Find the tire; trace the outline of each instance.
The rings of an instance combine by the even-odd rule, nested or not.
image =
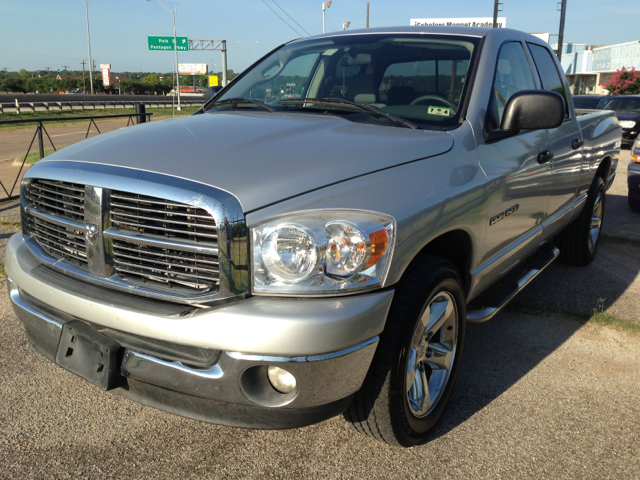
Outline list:
[[[640,213],[640,199],[636,199],[632,198],[629,194],[628,199],[628,201],[630,209],[634,212]]]
[[[424,441],[442,416],[454,386],[458,371],[464,343],[466,319],[464,295],[457,271],[452,264],[438,257],[424,254],[407,272],[397,288],[391,308],[372,363],[361,389],[356,394],[344,415],[346,420],[362,433],[390,445],[408,447]],[[427,382],[427,391],[434,389],[428,400],[421,382],[425,378]],[[432,331],[434,336],[421,334]],[[408,373],[411,363],[413,375]]]
[[[606,199],[606,192],[605,185],[601,177],[596,176],[588,192],[587,199],[580,216],[570,224],[555,238],[554,242],[560,251],[559,260],[568,265],[585,266],[589,264],[596,255],[599,244],[599,240],[605,215]]]

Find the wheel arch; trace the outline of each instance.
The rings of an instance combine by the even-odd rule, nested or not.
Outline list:
[[[612,161],[611,157],[607,156],[601,161],[596,171],[595,176],[599,176],[602,178],[606,186],[611,171],[612,165]]]
[[[471,277],[470,272],[473,259],[473,243],[472,236],[466,231],[462,229],[456,229],[445,232],[430,240],[414,257],[408,265],[404,272],[403,276],[425,255],[433,255],[444,259],[452,263],[458,271],[465,295],[469,293],[469,289],[471,285]]]

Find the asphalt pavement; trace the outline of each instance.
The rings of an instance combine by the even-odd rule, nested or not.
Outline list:
[[[390,447],[360,435],[340,417],[310,427],[284,431],[254,431],[215,426],[164,413],[102,391],[49,362],[29,345],[22,327],[11,310],[7,296],[0,295],[0,478],[137,478],[152,479],[253,478],[366,478],[511,479],[515,478],[636,479],[640,477],[640,335],[553,312],[554,306],[566,313],[580,313],[583,304],[591,306],[594,298],[604,295],[617,300],[603,307],[607,313],[638,312],[638,246],[604,238],[595,263],[588,267],[571,269],[554,264],[521,293],[521,304],[542,298],[546,310],[533,315],[523,313],[517,302],[486,324],[469,325],[460,376],[445,416],[426,444],[409,449]],[[619,227],[628,239],[640,232],[640,215],[631,212],[623,201],[610,200],[624,190],[624,175],[619,175],[608,199],[605,232],[617,237]],[[16,229],[7,222],[18,220],[17,202],[0,204],[0,247]]]

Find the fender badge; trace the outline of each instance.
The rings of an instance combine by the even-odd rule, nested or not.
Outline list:
[[[492,226],[506,217],[517,211],[519,208],[519,204],[516,204],[490,219],[490,226]]]

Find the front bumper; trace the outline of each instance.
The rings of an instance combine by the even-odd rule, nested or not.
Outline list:
[[[348,405],[353,394],[360,388],[370,364],[391,303],[393,290],[349,297],[318,299],[262,299],[254,297],[213,309],[165,305],[123,293],[107,292],[53,272],[34,258],[18,233],[9,240],[5,258],[11,301],[32,345],[49,359],[55,362],[63,326],[79,321],[122,346],[117,364],[117,382],[111,391],[144,404],[195,419],[230,426],[253,428],[291,428],[312,424],[341,413]],[[291,394],[282,394],[271,387],[266,375],[267,367],[272,365],[285,369],[296,377],[297,389]],[[199,357],[188,349],[214,353]]]
[[[634,129],[623,129],[622,132],[622,145],[629,146],[633,145],[634,141],[637,139],[638,135],[638,128],[634,126]]]

